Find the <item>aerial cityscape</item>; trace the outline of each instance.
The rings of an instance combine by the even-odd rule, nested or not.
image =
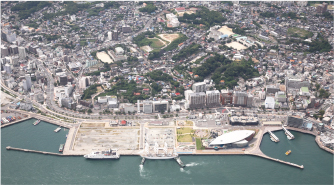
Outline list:
[[[333,184],[334,119],[334,3],[330,1],[1,1],[1,155],[2,183],[9,184],[222,184],[220,176],[229,184]],[[273,174],[280,173],[275,178],[270,175],[258,176],[271,170]],[[36,173],[28,172],[32,164]],[[258,173],[248,172],[259,168]],[[292,175],[300,178],[286,177]],[[206,179],[212,175],[211,181]]]

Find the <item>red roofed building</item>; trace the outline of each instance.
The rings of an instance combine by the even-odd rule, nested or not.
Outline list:
[[[174,94],[177,96],[179,96],[181,94],[177,92],[177,93]]]
[[[180,8],[175,8],[176,12],[184,12],[185,10],[185,8],[183,7],[178,7]]]
[[[122,120],[121,123],[122,126],[125,126],[127,122],[124,120]]]

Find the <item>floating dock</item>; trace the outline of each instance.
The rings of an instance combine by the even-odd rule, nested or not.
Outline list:
[[[268,131],[269,133],[272,140],[272,141],[277,142],[279,142],[279,138],[275,135],[269,130]]]
[[[58,127],[58,128],[53,131],[55,132],[59,132],[61,129],[61,127]]]
[[[293,134],[292,134],[283,126],[282,125],[283,131],[284,129],[286,136],[287,134],[288,139],[294,139],[295,138]]]
[[[185,166],[183,162],[181,161],[180,157],[176,157],[175,159],[178,164],[179,164],[181,168],[184,168]]]

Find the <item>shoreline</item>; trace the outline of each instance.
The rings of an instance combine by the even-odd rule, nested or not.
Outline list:
[[[302,165],[298,165],[293,163],[270,157],[262,153],[260,147],[262,140],[263,136],[268,132],[268,130],[274,131],[278,131],[284,129],[281,127],[267,127],[260,129],[258,138],[251,150],[241,151],[216,151],[196,150],[196,152],[188,153],[178,152],[179,156],[201,156],[216,155],[214,156],[221,155],[244,155],[255,156],[259,157],[278,162],[303,169],[305,167]],[[39,119],[48,123],[57,125],[62,126],[69,129],[70,131],[65,143],[64,152],[62,153],[57,153],[42,151],[31,150],[29,149],[16,148],[9,146],[6,147],[7,150],[12,150],[28,152],[37,153],[48,155],[63,156],[82,156],[86,154],[81,152],[73,152],[74,139],[77,134],[79,127],[75,125],[66,125],[60,122],[60,123],[53,120],[47,120],[42,116],[38,116],[38,118],[34,116],[29,116],[27,118],[15,121],[8,124],[2,125],[1,129],[2,128],[8,126],[25,121],[30,119]],[[334,151],[324,146],[323,145],[320,140],[320,136],[313,132],[296,128],[290,127],[286,127],[286,129],[298,132],[315,136],[315,142],[317,143],[318,147],[334,155]],[[140,150],[131,150],[127,151],[123,150],[125,151],[120,151],[120,155],[127,156],[140,156]],[[69,150],[73,150],[70,153]]]

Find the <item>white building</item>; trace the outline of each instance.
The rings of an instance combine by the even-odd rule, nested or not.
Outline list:
[[[70,16],[71,20],[72,21],[76,21],[76,15],[72,15]]]
[[[199,83],[195,83],[192,85],[192,89],[194,93],[203,92],[207,91],[206,90],[206,83],[204,82],[197,82]]]
[[[109,31],[108,34],[108,40],[112,40],[112,32]]]
[[[87,87],[88,85],[89,87],[90,82],[89,84],[90,80],[88,77],[82,77],[79,81],[79,88],[82,89],[86,89]]]
[[[32,84],[31,79],[31,77],[28,73],[27,75],[26,73],[25,78],[27,84],[27,88],[30,89],[31,89]]]
[[[62,94],[66,96],[64,97],[69,97],[73,90],[73,86],[68,84],[69,85],[63,86],[54,87],[54,96],[58,98],[61,98],[62,96]]]
[[[160,100],[162,101],[153,101],[153,112],[159,112],[168,111],[169,109],[169,102],[165,100]]]
[[[11,66],[11,65],[7,63],[6,65],[5,63],[4,70],[7,74],[11,74],[12,71]]]
[[[25,48],[23,47],[19,47],[18,50],[20,59],[25,59],[27,55],[26,54]]]
[[[265,101],[265,108],[270,109],[274,109],[275,107],[275,101],[273,97],[267,97]]]
[[[124,53],[124,52],[123,48],[119,47],[116,47],[115,49],[116,55],[123,55]]]

